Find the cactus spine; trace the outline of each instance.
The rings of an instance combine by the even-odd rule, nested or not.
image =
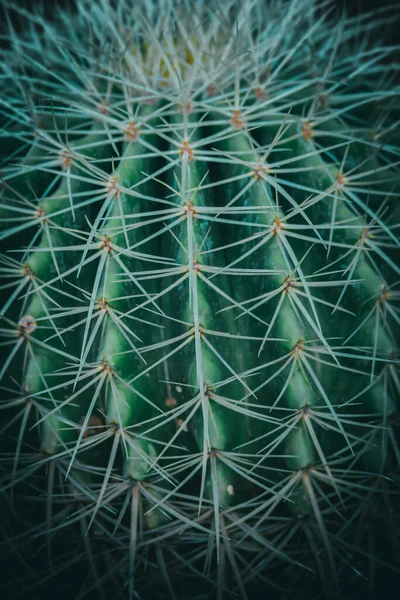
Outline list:
[[[1,2],[9,17],[1,80],[1,269],[4,282],[1,306],[4,359],[1,366],[2,454],[0,482],[7,514],[3,524],[4,548],[24,561],[26,544],[33,548],[30,569],[25,569],[21,587],[41,593],[44,585],[61,585],[69,598],[247,598],[264,593],[281,598],[353,597],[356,589],[373,597],[398,566],[399,387],[398,332],[399,320],[399,105],[396,48],[378,42],[380,29],[392,21],[385,10],[359,17],[333,17],[332,4],[304,0],[267,3],[256,0],[218,2],[127,0],[77,0],[75,10],[61,9],[51,23],[40,9],[31,14],[11,2]]]

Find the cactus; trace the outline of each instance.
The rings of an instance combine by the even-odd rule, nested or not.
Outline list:
[[[77,0],[75,8],[57,10],[50,21],[41,6],[34,13],[3,0],[7,23],[1,75],[1,242],[3,362],[1,367],[2,423],[0,486],[3,500],[2,547],[9,555],[10,589],[41,599],[49,590],[67,598],[171,598],[306,598],[375,597],[399,568],[399,363],[397,349],[399,325],[399,112],[397,47],[383,43],[382,31],[393,19],[385,9],[359,16],[336,15],[331,3],[310,0],[264,1],[148,0]]]

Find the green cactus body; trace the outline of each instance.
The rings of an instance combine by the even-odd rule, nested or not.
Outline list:
[[[398,365],[399,281],[398,201],[400,190],[396,72],[396,47],[373,44],[377,30],[391,21],[383,10],[372,24],[371,16],[320,18],[313,0],[272,3],[230,0],[223,16],[214,2],[174,0],[170,2],[77,0],[75,10],[61,12],[53,23],[4,1],[10,18],[1,84],[9,93],[0,104],[2,147],[1,232],[3,361],[1,371],[3,425],[0,483],[9,512],[3,526],[5,547],[24,560],[23,544],[39,544],[21,586],[62,585],[67,598],[253,598],[265,592],[270,598],[352,597],[360,587],[372,597],[398,567],[399,383]],[[16,34],[14,24],[30,23],[25,33]]]

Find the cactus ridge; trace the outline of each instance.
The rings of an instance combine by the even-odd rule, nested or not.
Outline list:
[[[372,598],[399,569],[399,290],[400,270],[398,234],[400,179],[398,48],[384,44],[381,31],[394,20],[386,8],[358,16],[336,15],[331,2],[228,0],[223,6],[214,1],[77,0],[74,9],[63,8],[49,21],[44,6],[31,13],[11,1],[1,0],[8,22],[2,53],[0,114],[1,214],[0,242],[2,363],[0,367],[2,420],[0,488],[5,505],[2,549],[22,560],[21,592],[38,593],[59,580],[68,598],[252,599],[267,591],[271,598],[345,598],[361,589]]]

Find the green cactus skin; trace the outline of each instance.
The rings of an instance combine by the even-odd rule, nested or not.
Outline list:
[[[393,19],[384,9],[362,16],[335,16],[331,4],[309,0],[266,2],[260,0],[196,1],[77,0],[75,10],[60,9],[50,22],[40,8],[30,14],[13,2],[2,1],[8,22],[2,59],[0,114],[2,187],[1,192],[2,351],[2,418],[0,486],[3,497],[2,548],[8,554],[6,591],[38,597],[121,599],[334,598],[377,597],[399,570],[399,323],[399,214],[400,178],[398,48],[384,44],[380,33]]]

